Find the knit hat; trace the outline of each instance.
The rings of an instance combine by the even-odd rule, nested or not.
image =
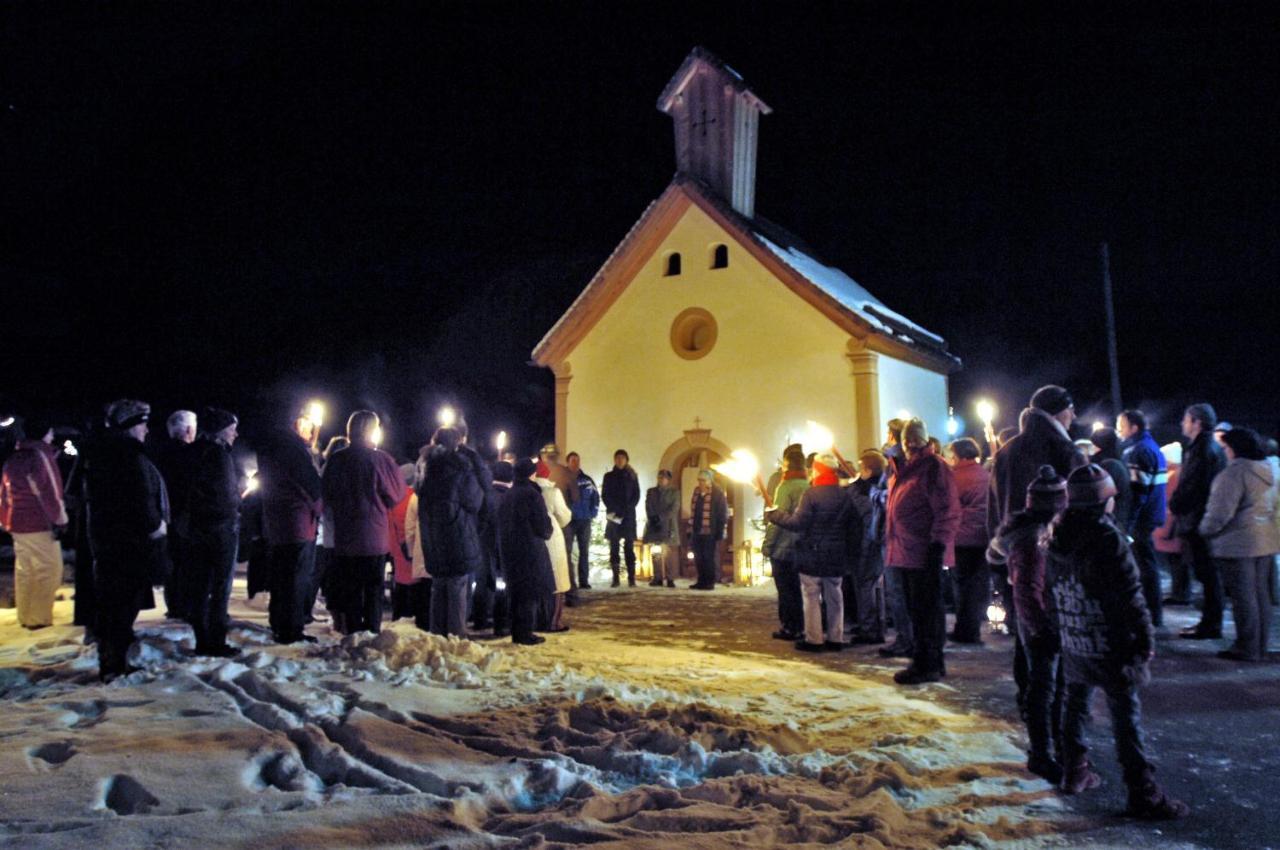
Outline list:
[[[1067,506],[1067,480],[1061,477],[1051,465],[1045,464],[1039,468],[1037,476],[1027,488],[1025,507],[1029,510],[1059,512]]]
[[[1050,384],[1040,388],[1031,396],[1030,406],[1053,416],[1073,406],[1074,402],[1069,392],[1063,387]]]
[[[701,469],[698,474],[698,478],[712,482],[714,481],[714,474],[711,470],[707,469]]]
[[[805,467],[805,456],[803,451],[798,447],[788,449],[783,458],[784,464],[784,468],[789,471],[804,471]]]
[[[147,403],[140,401],[128,399],[121,399],[111,403],[107,408],[106,423],[109,428],[120,431],[127,430],[137,425],[148,421],[151,409]]]
[[[510,462],[504,461],[500,461],[493,466],[493,481],[508,484],[514,482],[514,467]]]
[[[198,420],[205,433],[215,434],[232,425],[238,424],[238,419],[235,414],[222,409],[209,407],[204,409]]]
[[[1071,473],[1067,480],[1067,490],[1068,502],[1071,507],[1087,507],[1101,504],[1117,494],[1117,489],[1110,475],[1102,468],[1094,463],[1084,467],[1078,468]]]
[[[1173,442],[1160,447],[1161,452],[1165,458],[1166,464],[1170,466],[1181,465],[1183,453],[1183,448],[1180,442]]]
[[[832,454],[828,453],[820,453],[815,456],[813,463],[814,476],[820,476],[824,474],[834,474],[838,468],[838,462]]]
[[[537,464],[532,458],[521,458],[517,460],[514,468],[515,480],[526,480],[532,477],[537,469]]]

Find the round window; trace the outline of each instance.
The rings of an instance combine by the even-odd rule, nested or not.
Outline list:
[[[673,350],[681,357],[687,359],[698,359],[709,353],[716,343],[718,331],[715,319],[707,310],[700,308],[688,308],[679,314],[672,323],[670,335]]]

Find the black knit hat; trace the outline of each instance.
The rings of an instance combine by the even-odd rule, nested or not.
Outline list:
[[[1102,504],[1118,493],[1112,477],[1101,467],[1095,464],[1078,468],[1071,473],[1067,480],[1067,492],[1068,502],[1071,507],[1087,507]]]
[[[1028,510],[1050,511],[1054,513],[1059,512],[1067,506],[1067,480],[1061,477],[1051,465],[1046,464],[1041,466],[1036,477],[1027,488],[1025,505]]]
[[[238,424],[238,419],[235,414],[222,409],[210,407],[205,409],[198,418],[199,424],[206,434],[215,434],[232,425]]]
[[[500,461],[493,466],[493,481],[503,483],[512,483],[514,480],[514,469],[512,464],[507,461]]]
[[[1045,385],[1037,390],[1030,399],[1030,406],[1053,416],[1073,406],[1074,402],[1069,392],[1063,387],[1056,385]]]
[[[514,469],[515,480],[526,480],[532,477],[537,469],[537,464],[533,459],[527,458],[519,458],[515,464]]]

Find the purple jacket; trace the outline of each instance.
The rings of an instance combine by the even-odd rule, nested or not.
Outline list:
[[[280,545],[315,541],[317,534],[317,521],[322,511],[321,479],[312,462],[308,445],[293,432],[278,433],[271,443],[259,450],[260,478],[262,488],[264,535],[270,545]]]
[[[404,482],[398,466],[390,455],[375,448],[352,446],[334,454],[326,465],[322,480],[323,503],[332,511],[335,556],[375,556],[387,554],[390,550],[388,513],[404,496]]]
[[[940,543],[947,548],[953,543],[960,517],[959,503],[955,481],[951,469],[929,448],[924,448],[913,460],[895,459],[895,473],[890,480],[887,500],[886,543],[885,565],[900,568],[925,568],[930,544]]]

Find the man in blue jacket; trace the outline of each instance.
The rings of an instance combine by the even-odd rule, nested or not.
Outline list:
[[[1158,445],[1148,431],[1146,417],[1141,411],[1132,409],[1122,412],[1117,419],[1117,433],[1122,439],[1122,460],[1127,468],[1131,503],[1125,530],[1132,539],[1132,551],[1139,568],[1143,591],[1153,625],[1158,628],[1163,625],[1160,582],[1152,534],[1165,523],[1166,510],[1167,463]]]
[[[576,563],[577,588],[583,590],[592,588],[589,581],[589,547],[593,522],[599,511],[600,496],[596,483],[581,467],[581,459],[577,452],[571,452],[566,457],[567,467],[576,478],[578,497],[570,505],[573,519],[565,529],[567,554],[570,560],[571,577]],[[577,561],[572,560],[575,541],[577,545]]]

